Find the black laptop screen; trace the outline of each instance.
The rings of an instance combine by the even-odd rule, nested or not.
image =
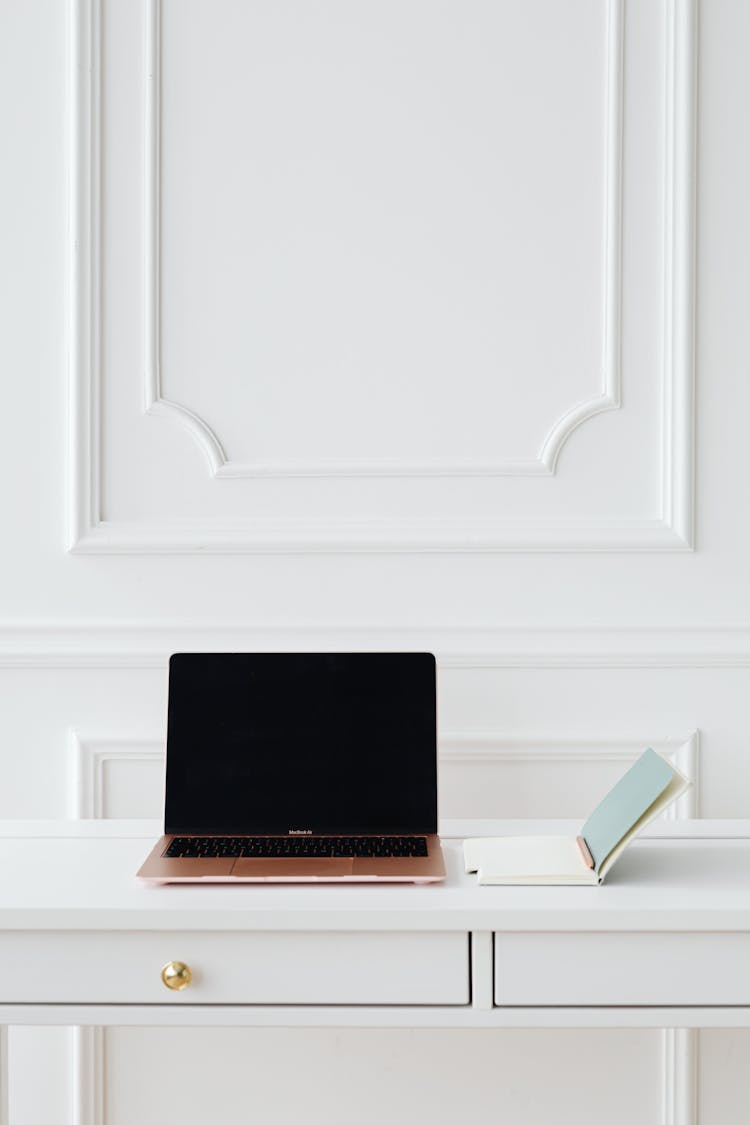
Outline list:
[[[176,654],[170,659],[165,826],[166,833],[285,834],[292,832],[389,834],[437,832],[436,727],[435,657],[427,653],[257,654]]]

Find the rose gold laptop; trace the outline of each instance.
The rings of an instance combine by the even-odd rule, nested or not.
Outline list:
[[[437,828],[436,695],[435,657],[427,653],[203,653],[173,655],[170,660],[164,834],[136,874],[146,882],[432,882],[446,877]]]

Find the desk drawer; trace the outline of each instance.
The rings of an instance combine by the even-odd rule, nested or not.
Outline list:
[[[623,1005],[657,1006],[750,1005],[750,933],[633,933],[551,933],[545,934],[509,933],[495,934],[495,1004],[499,1006],[520,1005],[585,1005],[590,1006]]]
[[[467,933],[279,932],[275,933],[109,932],[7,932],[0,936],[0,1002],[71,1003],[168,1003],[463,1005],[469,1002],[469,946]],[[185,962],[192,972],[192,982],[181,991],[171,991],[161,980],[162,967],[169,961]]]

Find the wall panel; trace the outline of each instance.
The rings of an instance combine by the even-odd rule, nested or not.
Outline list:
[[[75,100],[73,331],[70,469],[71,546],[78,551],[312,551],[683,550],[692,541],[692,280],[694,121],[694,10],[689,0],[657,6],[632,3],[625,24],[623,0],[500,5],[477,1],[457,37],[458,7],[411,0],[407,8],[326,0],[324,7],[150,2],[139,8],[112,0],[80,0],[75,9]],[[579,426],[590,432],[577,460],[574,446],[557,465],[563,447]]]
[[[170,1033],[188,1074],[200,1073],[204,1049],[208,1046],[217,1062],[214,1084],[189,1082],[174,1091],[158,1080],[159,1033],[139,1033],[124,1029],[107,1033],[108,1077],[107,1125],[127,1125],[135,1118],[147,1125],[172,1119],[192,1125],[211,1117],[229,1125],[246,1121],[259,1101],[264,1107],[264,1119],[273,1125],[283,1125],[300,1117],[315,1123],[360,1121],[369,1125],[378,1125],[385,1120],[401,1125],[422,1116],[429,1098],[430,1118],[441,1125],[462,1118],[484,1125],[505,1118],[534,1125],[554,1121],[560,1125],[599,1122],[602,1105],[607,1105],[607,1120],[620,1125],[637,1120],[647,1125],[661,1125],[660,1033],[651,1031],[491,1033],[426,1031],[243,1031],[230,1038],[218,1031]],[[585,1094],[580,1083],[580,1049],[584,1049],[592,1069]],[[289,1052],[293,1053],[298,1082],[289,1083]],[[540,1075],[555,1057],[554,1077],[540,1082]],[[141,1085],[126,1081],[135,1072],[150,1080]],[[428,1097],[438,1084],[441,1091],[439,1100]],[[144,1090],[156,1088],[155,1096],[144,1098]],[[634,1069],[641,1076],[638,1084],[631,1082]],[[459,1067],[455,1062],[459,1050],[463,1061]]]
[[[14,751],[2,791],[2,815],[140,815],[158,809],[161,756],[166,724],[166,669],[168,652],[208,649],[424,649],[438,652],[440,742],[444,815],[583,815],[646,743],[664,752],[696,782],[679,815],[742,816],[750,772],[742,729],[750,661],[750,647],[742,631],[546,632],[522,638],[510,631],[392,630],[339,627],[276,630],[250,626],[211,630],[165,626],[8,631],[0,637],[0,733]]]
[[[740,1125],[746,1115],[750,1088],[750,1080],[747,1063],[750,1056],[750,1032],[746,1030],[727,1031],[723,1030],[708,1030],[701,1033],[700,1067],[698,1077],[698,1121],[703,1122],[719,1121],[724,1125]]]

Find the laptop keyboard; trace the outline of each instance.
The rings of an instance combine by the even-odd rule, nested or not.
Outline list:
[[[163,855],[168,858],[321,858],[340,857],[359,858],[426,857],[428,853],[426,836],[384,837],[378,836],[328,837],[252,837],[184,836],[174,838]]]

